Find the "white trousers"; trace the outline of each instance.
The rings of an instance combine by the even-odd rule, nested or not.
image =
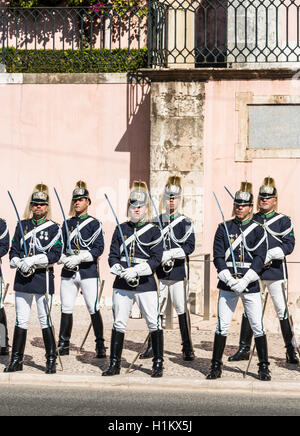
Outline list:
[[[4,307],[3,300],[5,287],[4,284],[2,277],[0,277],[0,309],[2,309]]]
[[[265,335],[263,324],[262,310],[263,312],[261,295],[259,292],[255,293],[243,293],[237,296],[234,292],[221,290],[219,291],[218,308],[218,322],[216,330],[216,333],[225,336],[227,336],[234,312],[239,298],[241,298],[247,316],[255,338]]]
[[[48,315],[48,310],[45,295],[33,294],[18,292],[16,292],[15,296],[16,318],[16,325],[21,328],[27,330],[29,322],[30,314],[33,298],[35,298],[37,307],[38,316],[40,323],[42,329],[46,328],[51,327],[50,319]],[[52,294],[49,297],[49,309],[51,313],[52,299]]]
[[[146,322],[150,332],[161,329],[161,323],[159,313],[159,300],[157,291],[151,291],[145,292],[114,289],[113,292],[113,311],[114,321],[113,328],[120,332],[125,333],[126,328],[130,315],[133,303],[136,302]]]
[[[264,289],[267,288],[272,299],[275,310],[280,321],[281,320],[286,319],[287,315],[285,303],[282,291],[282,285],[284,282],[284,280],[271,281],[269,280],[263,280],[262,283]],[[286,298],[288,302],[288,296],[286,291]]]
[[[98,285],[98,278],[91,278],[82,280],[78,271],[70,278],[66,278],[62,277],[61,282],[60,290],[60,294],[62,309],[62,313],[68,314],[72,314],[74,309],[75,304],[79,289],[81,289],[82,294],[84,298],[88,311],[90,315],[94,314],[95,312],[99,310],[98,293],[99,292]]]
[[[185,285],[184,281],[160,280],[160,306],[165,297],[166,301],[161,309],[161,315],[163,315],[167,305],[168,295],[170,295],[171,300],[177,314],[179,315],[184,314],[187,310],[187,298],[185,290]]]

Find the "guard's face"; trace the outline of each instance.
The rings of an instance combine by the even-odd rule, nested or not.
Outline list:
[[[269,213],[274,210],[277,204],[277,199],[276,197],[272,197],[270,198],[260,198],[259,201],[259,207],[261,212],[265,214]]]
[[[178,198],[170,197],[165,199],[166,210],[171,214],[177,212],[177,211],[179,207],[180,202],[180,198]]]
[[[131,221],[136,223],[139,222],[144,221],[148,210],[146,206],[144,204],[143,206],[133,207],[135,206],[130,206],[129,209],[129,217]]]
[[[45,217],[47,213],[48,209],[48,205],[46,204],[31,203],[31,209],[33,214],[33,218],[36,220],[39,220]]]
[[[244,221],[251,217],[250,216],[252,211],[252,205],[246,205],[234,204],[235,215],[238,220],[243,221]]]
[[[88,199],[86,198],[80,198],[73,201],[74,208],[76,215],[81,215],[86,214],[90,203]]]

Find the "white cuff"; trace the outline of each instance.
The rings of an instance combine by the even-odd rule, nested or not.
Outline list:
[[[34,265],[38,267],[46,267],[48,264],[49,263],[48,258],[46,254],[39,254],[34,256]]]
[[[91,253],[89,252],[91,251],[85,250],[81,250],[78,255],[80,259],[81,262],[91,262],[93,261],[93,257]]]
[[[18,257],[15,257],[11,259],[10,263],[10,267],[13,268],[17,268],[19,264],[21,261],[22,260]]]
[[[170,251],[171,250],[165,250],[167,251],[163,251],[162,261],[161,261],[163,264],[171,260],[172,259],[172,255]]]
[[[58,262],[56,263],[60,265],[60,264],[64,264],[68,257],[67,255],[63,254],[62,254]]]
[[[275,247],[267,251],[266,262],[267,264],[269,260],[275,259],[280,260],[284,259],[285,255],[283,251],[280,247]]]
[[[173,259],[185,259],[186,255],[183,249],[179,247],[178,248],[174,248],[170,249],[170,252]]]
[[[110,268],[110,272],[115,275],[120,276],[121,273],[124,269],[122,265],[117,263],[115,264]]]
[[[219,279],[220,280],[224,282],[226,285],[228,282],[232,277],[232,276],[229,270],[227,269],[223,269],[225,270],[220,271],[217,276]]]
[[[247,285],[252,282],[257,281],[259,278],[258,274],[252,269],[249,269],[245,275],[244,274],[243,278],[247,283]]]
[[[145,276],[152,275],[152,270],[148,262],[142,262],[142,263],[135,265],[133,268],[139,276]]]

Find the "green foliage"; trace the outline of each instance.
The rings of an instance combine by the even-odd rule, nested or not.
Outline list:
[[[12,73],[84,73],[115,72],[136,72],[138,69],[147,67],[147,48],[130,50],[126,49],[116,49],[110,50],[106,49],[66,50],[21,50],[13,48],[7,48],[4,55],[5,57],[4,64],[5,62],[7,72]]]
[[[9,5],[12,7],[25,7],[23,8],[35,7],[39,5],[39,0],[10,0]]]
[[[51,6],[49,7],[57,6],[62,4],[62,0],[10,0],[8,4],[12,7],[17,7],[28,8],[44,6]]]
[[[12,7],[21,7],[28,8],[32,7],[49,6],[65,6],[74,7],[89,6],[95,4],[99,0],[10,0],[8,4]],[[136,7],[140,8],[143,13],[146,9],[145,4],[145,0],[111,0],[109,3],[109,0],[100,0],[104,4],[111,4],[113,8],[117,13],[121,15],[126,12],[129,8]]]

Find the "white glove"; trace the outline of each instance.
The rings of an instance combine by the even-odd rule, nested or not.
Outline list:
[[[37,267],[46,267],[48,264],[49,263],[48,258],[46,254],[39,254],[31,257],[35,258],[34,259],[34,265]]]
[[[152,270],[148,262],[142,262],[142,263],[135,265],[133,268],[136,272],[138,276],[145,276],[152,275]]]
[[[33,259],[37,256],[29,256],[31,257],[26,257],[22,259],[21,258],[21,262],[18,267],[21,272],[26,273],[32,268],[35,263],[35,259]]]
[[[120,276],[122,272],[123,270],[124,272],[124,267],[120,264],[116,263],[118,264],[114,264],[110,269],[110,272],[115,275]]]
[[[163,252],[162,261],[161,260],[162,265],[163,265],[168,262],[172,259],[172,255],[170,250],[167,250]]]
[[[68,256],[64,264],[69,269],[73,269],[82,262],[79,255],[70,255],[72,256]]]
[[[170,249],[171,255],[173,259],[185,259],[186,255],[183,249],[179,247],[178,248],[174,248]]]
[[[229,270],[227,269],[223,269],[225,270],[220,271],[218,275],[218,278],[225,283],[225,284],[231,288],[233,285],[237,284],[238,280],[232,276]]]
[[[131,281],[137,277],[138,275],[134,267],[129,267],[125,269],[121,272],[121,278],[124,278],[127,282],[130,281]]]
[[[62,254],[58,262],[56,263],[59,264],[65,264],[65,263],[68,258],[69,257],[65,254]]]
[[[255,271],[251,269],[249,269],[242,279],[238,279],[237,284],[231,286],[231,288],[235,293],[240,294],[245,291],[249,283],[253,282],[259,279],[259,277]]]
[[[81,250],[78,255],[80,259],[80,262],[91,262],[93,261],[93,257],[91,253],[89,252],[91,251],[85,250]]]
[[[285,258],[285,256],[283,250],[279,247],[275,247],[267,251],[266,259],[265,260],[265,264],[266,264],[272,260],[281,260]]]
[[[10,263],[10,267],[13,268],[19,268],[19,267],[21,264],[21,259],[19,257],[15,257],[11,259]]]

